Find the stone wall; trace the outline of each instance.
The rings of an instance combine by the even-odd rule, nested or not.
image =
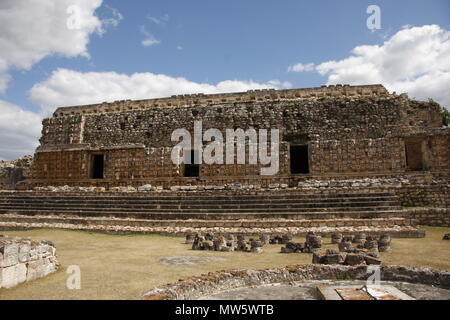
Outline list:
[[[13,238],[0,235],[0,288],[10,288],[27,281],[31,281],[45,276],[56,271],[59,266],[56,255],[56,248],[51,242],[43,240],[39,242],[27,239]]]
[[[422,225],[433,226],[446,227],[450,227],[450,206],[445,208],[412,208],[408,209],[410,213],[410,217],[415,220],[415,223]]]
[[[368,272],[368,266],[363,265],[351,267],[336,265],[299,265],[282,268],[274,268],[263,270],[232,270],[213,272],[203,275],[180,280],[176,283],[166,285],[152,290],[142,297],[146,300],[183,300],[196,299],[223,291],[235,289],[262,285],[266,284],[289,283],[296,281],[315,280],[366,280],[373,272]],[[418,283],[446,288],[450,288],[450,272],[446,271],[435,270],[430,268],[418,268],[399,266],[380,266],[381,278],[382,281],[398,281],[414,283]]]
[[[338,85],[331,85],[318,88],[311,88],[280,90],[268,89],[270,90],[250,90],[246,92],[234,93],[208,94],[209,95],[201,94],[181,95],[165,98],[141,100],[137,101],[125,100],[109,103],[105,102],[91,105],[59,108],[54,112],[54,117],[79,114],[89,114],[126,111],[160,107],[170,107],[189,106],[201,104],[218,104],[226,102],[231,103],[245,101],[259,101],[289,99],[300,99],[331,96],[335,97],[346,96],[350,97],[353,96],[388,95],[387,89],[380,85],[364,85],[360,86]]]
[[[210,184],[249,183],[246,179],[262,179],[266,184],[285,183],[297,179],[290,172],[290,147],[294,145],[307,145],[310,175],[336,174],[345,175],[359,174],[364,176],[383,173],[394,174],[408,171],[407,160],[405,156],[405,143],[412,139],[421,145],[425,170],[450,170],[450,153],[448,143],[450,130],[441,129],[442,123],[439,107],[432,103],[410,100],[404,95],[389,95],[382,86],[339,86],[322,88],[251,92],[247,93],[172,98],[137,101],[123,101],[106,104],[58,109],[52,118],[44,120],[41,144],[36,153],[32,179],[35,185],[60,185],[139,186],[147,183],[168,187],[172,185],[203,184],[202,179]],[[280,167],[277,175],[265,179],[260,174],[261,165],[240,164],[226,165],[200,165],[200,178],[184,178],[183,167],[172,164],[171,153],[177,142],[171,142],[171,135],[174,129],[185,128],[193,133],[194,121],[202,120],[203,132],[210,128],[218,128],[225,135],[225,129],[279,129],[281,138],[280,153]],[[103,154],[105,166],[103,180],[91,179],[92,159],[95,154]]]
[[[8,161],[4,161],[0,160],[0,189],[14,189],[18,183],[26,179],[30,176],[31,167],[33,159],[33,156],[27,156],[14,160]]]

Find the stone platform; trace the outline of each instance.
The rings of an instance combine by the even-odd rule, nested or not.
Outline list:
[[[403,210],[396,195],[390,192],[378,192],[368,193],[344,190],[337,192],[306,194],[299,190],[276,190],[255,192],[238,193],[214,191],[198,193],[182,192],[132,192],[128,193],[108,192],[83,193],[75,192],[0,192],[0,230],[40,228],[55,228],[123,233],[156,233],[184,235],[188,233],[199,232],[231,233],[251,235],[256,234],[290,233],[294,235],[305,235],[309,230],[326,235],[334,232],[347,233],[388,234],[394,237],[421,237],[425,235],[415,228],[415,224],[408,211]]]

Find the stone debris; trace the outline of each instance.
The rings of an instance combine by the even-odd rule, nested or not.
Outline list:
[[[343,236],[342,234],[338,233],[333,233],[331,236],[331,243],[336,244],[338,244],[342,242]]]
[[[312,232],[308,232],[307,236],[306,237],[306,241],[303,243],[297,243],[290,241],[286,243],[286,246],[282,247],[281,250],[282,253],[312,253],[316,252],[321,248],[322,244],[322,237],[319,235],[317,235]]]
[[[31,167],[33,160],[33,156],[28,155],[21,158],[9,161],[0,160],[0,190],[5,189],[15,189],[17,184],[26,179],[30,176],[31,171]]]
[[[187,233],[186,238],[185,244],[193,244],[195,237],[196,236],[192,234],[188,234]]]
[[[381,252],[386,252],[390,251],[390,246],[391,240],[390,236],[386,235],[382,235],[378,241],[378,250]]]
[[[261,234],[259,238],[261,242],[265,245],[270,243],[270,236],[266,234]]]
[[[259,253],[263,252],[263,247],[265,243],[263,241],[252,238],[247,241],[243,235],[238,235],[236,243],[234,235],[230,234],[224,236],[222,235],[216,235],[210,232],[204,235],[198,234],[190,234],[186,236],[186,243],[192,243],[192,250],[206,250],[215,251],[230,252],[237,251]],[[188,238],[191,242],[188,242]]]
[[[337,252],[334,250],[329,250],[329,248],[323,256],[319,252],[313,253],[312,263],[315,264],[331,264],[329,265],[337,264],[353,266],[358,265],[370,265],[372,264],[379,265],[383,262],[379,259],[371,255],[367,252],[362,251],[346,252]]]
[[[373,236],[366,236],[363,232],[355,235],[347,235],[343,237],[341,242],[338,244],[339,252],[329,248],[323,256],[319,252],[315,252],[313,256],[313,263],[318,264],[342,264],[351,266],[356,265],[365,264],[369,265],[373,264],[378,265],[383,262],[379,259],[380,255],[379,252],[385,252],[390,250],[391,237],[387,235],[382,235],[378,238]]]
[[[0,236],[0,288],[10,288],[27,281],[31,281],[45,276],[56,271],[59,266],[56,254],[56,249],[53,243],[45,240],[41,241],[34,241],[29,239],[13,238],[6,236]]]
[[[358,233],[360,234],[356,234],[353,240],[353,243],[357,245],[364,246],[364,245],[366,241],[366,234],[364,233]]]
[[[323,188],[355,188],[353,187],[361,188],[385,186],[386,187],[400,187],[403,185],[409,185],[411,181],[407,178],[409,177],[402,176],[394,178],[386,178],[380,179],[376,178],[354,179],[349,179],[337,180],[333,179],[327,180],[315,180],[313,179],[299,182],[297,186],[306,189]]]

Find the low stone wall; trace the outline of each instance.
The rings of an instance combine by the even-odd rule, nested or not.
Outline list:
[[[450,208],[411,208],[408,210],[410,213],[410,217],[415,220],[415,223],[421,225],[435,226],[446,227],[450,227]]]
[[[0,235],[0,288],[10,288],[27,281],[31,281],[45,276],[56,271],[59,266],[56,255],[56,248],[51,242],[44,240],[39,242],[27,239],[13,238]]]
[[[392,192],[397,195],[402,206],[411,207],[422,207],[426,206],[439,207],[450,207],[450,179],[444,173],[442,177],[430,173],[428,174],[422,174],[398,175],[397,177],[385,178],[344,179],[340,180],[334,178],[328,180],[324,179],[318,180],[313,179],[299,182],[297,187],[301,189],[312,190],[331,191],[336,190],[355,191],[372,193],[375,192]]]
[[[282,268],[277,268],[261,270],[235,270],[212,272],[203,275],[181,280],[175,283],[166,285],[160,288],[155,288],[143,296],[144,300],[181,300],[196,299],[223,291],[246,287],[258,286],[266,284],[287,283],[295,281],[336,279],[337,280],[365,280],[374,272],[368,272],[368,266],[361,265],[352,267],[337,265],[298,265]],[[381,266],[380,268],[382,281],[398,281],[423,284],[436,286],[444,288],[450,288],[450,272],[437,270],[429,268],[416,268],[400,266]]]

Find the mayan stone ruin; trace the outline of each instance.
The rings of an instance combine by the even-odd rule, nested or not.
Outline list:
[[[13,171],[21,178],[3,178],[4,189],[16,189],[0,193],[0,226],[4,229],[45,227],[120,233],[156,233],[182,235],[199,232],[228,233],[255,236],[277,234],[306,235],[309,231],[330,237],[333,233],[349,234],[364,233],[371,236],[423,237],[424,233],[416,228],[417,224],[449,226],[450,129],[443,127],[441,108],[435,103],[412,100],[405,95],[390,94],[382,85],[359,86],[337,85],[306,89],[272,90],[255,90],[242,93],[173,96],[169,98],[134,101],[119,101],[94,105],[58,108],[50,118],[44,120],[40,144],[33,158],[26,158],[24,169],[2,169],[4,173]],[[268,164],[256,163],[174,163],[171,154],[178,142],[171,139],[175,129],[184,128],[194,135],[197,121],[202,121],[202,133],[211,128],[217,128],[225,137],[228,130],[279,130],[279,171],[268,176],[261,171]],[[246,158],[252,151],[253,139],[244,137],[243,144]],[[196,158],[195,143],[186,156]],[[1,165],[18,168],[19,164]]]
[[[450,130],[442,128],[442,118],[439,107],[432,103],[412,100],[405,95],[389,94],[382,85],[367,86],[332,86],[308,89],[250,91],[245,93],[206,95],[175,96],[170,98],[136,101],[120,101],[95,105],[59,108],[54,113],[53,117],[45,120],[39,147],[35,155],[31,180],[32,186],[100,186],[108,188],[119,186],[136,188],[147,184],[165,187],[187,185],[223,185],[231,183],[268,185],[273,184],[286,184],[294,187],[307,176],[321,180],[376,177],[389,177],[413,171],[424,171],[434,173],[436,178],[446,177],[445,172],[450,169],[448,140]],[[195,120],[203,121],[203,129],[216,128],[224,132],[229,128],[279,129],[281,137],[280,148],[280,171],[274,176],[261,178],[259,165],[201,165],[197,168],[175,166],[171,161],[170,154],[176,143],[171,141],[171,134],[177,127],[192,130]]]

